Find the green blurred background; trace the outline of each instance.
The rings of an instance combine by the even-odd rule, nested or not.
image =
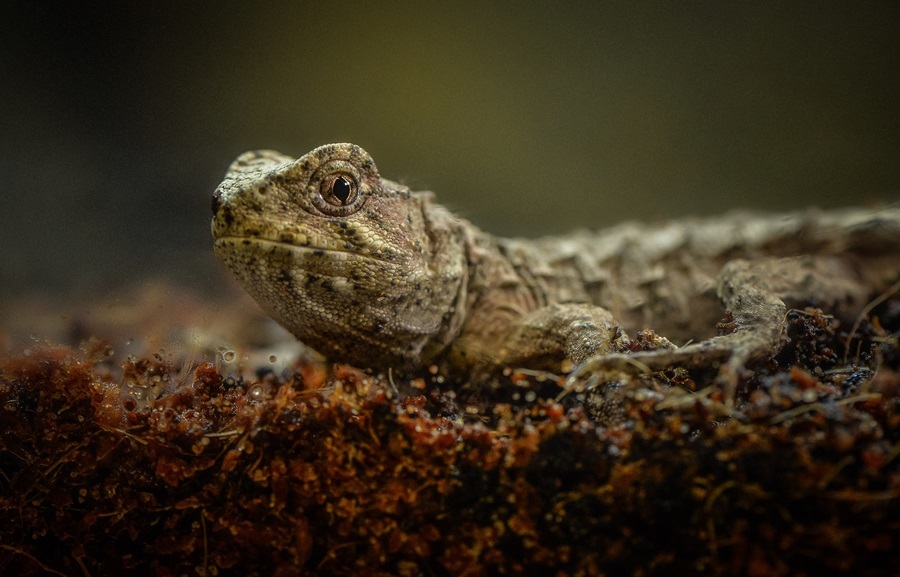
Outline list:
[[[0,193],[0,293],[5,297],[44,291],[73,295],[158,277],[215,292],[225,274],[211,254],[209,197],[232,158],[246,149],[273,148],[297,156],[324,142],[351,141],[369,150],[384,176],[439,193],[438,199],[477,224],[498,234],[532,236],[607,225],[625,219],[661,219],[747,206],[774,210],[896,201],[900,196],[900,10],[896,2],[656,2],[318,2],[156,2],[83,3],[5,2],[3,8],[0,162],[4,181]]]

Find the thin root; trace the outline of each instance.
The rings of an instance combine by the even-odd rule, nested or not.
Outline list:
[[[863,309],[858,316],[851,329],[845,342],[845,353],[843,361],[846,362],[849,355],[851,342],[858,330],[862,322],[869,314],[872,310],[890,298],[900,290],[900,280],[883,293],[871,301]]]

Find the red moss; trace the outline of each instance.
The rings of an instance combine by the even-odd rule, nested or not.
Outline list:
[[[393,384],[349,367],[302,362],[282,377],[270,372],[252,381],[223,375],[210,363],[175,364],[157,356],[124,360],[116,377],[106,349],[98,343],[84,348],[44,347],[0,361],[0,515],[0,573],[7,575],[483,575],[704,574],[713,575],[882,574],[900,571],[896,521],[900,516],[900,408],[896,340],[862,347],[868,358],[885,358],[876,374],[861,367],[828,373],[843,335],[816,312],[793,316],[789,342],[772,363],[757,368],[737,409],[730,412],[718,394],[686,396],[698,377],[675,371],[621,383],[622,420],[603,428],[582,407],[547,394],[533,402],[457,401],[452,389],[434,383],[439,375],[403,384],[417,394],[399,399]],[[523,374],[516,376],[521,391],[545,392],[555,385]]]

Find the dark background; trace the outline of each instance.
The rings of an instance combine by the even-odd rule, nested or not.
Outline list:
[[[495,2],[319,2],[157,2],[79,3],[5,2],[3,8],[0,162],[0,295],[6,304],[22,294],[49,293],[60,299],[159,278],[215,294],[225,276],[211,252],[209,198],[232,158],[246,149],[273,148],[297,156],[324,142],[352,141],[371,152],[384,176],[436,191],[442,202],[495,234],[532,236],[607,225],[626,218],[656,219],[749,206],[774,210],[896,201],[900,195],[900,19],[894,2],[707,2],[703,3]]]

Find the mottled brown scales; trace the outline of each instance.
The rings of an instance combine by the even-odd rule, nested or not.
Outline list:
[[[734,213],[720,217],[651,224],[628,223],[601,231],[532,240],[495,238],[436,204],[431,193],[410,191],[407,187],[381,177],[368,153],[353,144],[329,144],[296,159],[269,150],[241,154],[214,195],[212,230],[217,254],[269,314],[306,344],[335,359],[377,369],[412,372],[434,363],[444,363],[474,381],[510,366],[557,371],[576,366],[576,377],[626,367],[655,371],[668,367],[722,366],[720,374],[731,385],[746,362],[775,353],[787,309],[810,304],[847,317],[857,316],[869,299],[900,279],[900,208],[809,211],[777,215]],[[637,353],[627,335],[648,328],[661,336],[647,340]],[[728,311],[732,330],[716,336],[716,324]]]

